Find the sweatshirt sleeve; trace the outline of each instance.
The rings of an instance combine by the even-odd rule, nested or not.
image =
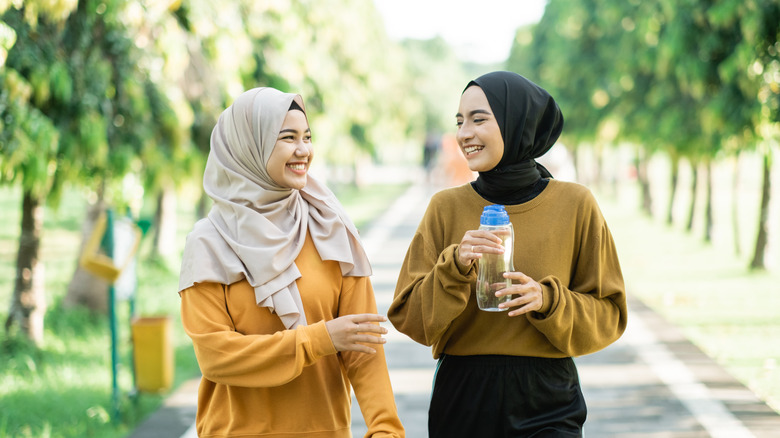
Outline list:
[[[580,250],[573,267],[573,276],[569,285],[563,284],[557,277],[550,275],[538,281],[542,286],[544,306],[540,311],[527,314],[530,321],[559,350],[573,356],[585,355],[603,349],[621,336],[627,326],[627,310],[625,288],[616,248],[611,234],[594,200],[587,211],[580,234]]]
[[[235,331],[231,318],[226,308],[224,285],[213,283],[198,283],[181,292],[181,316],[185,332],[192,339],[197,359],[203,375],[208,380],[221,384],[248,387],[271,387],[285,384],[301,374],[303,368],[314,363],[321,357],[337,353],[323,321],[289,330],[281,330],[272,334],[243,334]]]
[[[436,225],[435,208],[429,207],[409,247],[400,271],[394,298],[388,312],[389,319],[398,330],[417,342],[429,346],[437,342],[447,330],[452,322],[466,309],[471,292],[471,287],[476,281],[476,268],[474,264],[462,270],[457,261],[457,244],[451,244],[438,251],[437,246],[432,240],[433,233],[432,228]]]
[[[383,345],[370,345],[377,350],[375,354],[369,354],[357,352],[343,352],[339,353],[343,364],[345,368],[368,429],[366,437],[390,437],[401,438],[405,436],[404,429],[398,415],[387,366]],[[339,304],[339,316],[352,314],[376,313],[377,309],[373,289],[368,277],[344,277],[343,289]]]

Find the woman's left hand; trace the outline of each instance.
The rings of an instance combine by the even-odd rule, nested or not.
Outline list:
[[[512,285],[496,293],[498,297],[509,295],[514,295],[514,298],[510,301],[499,305],[500,308],[505,309],[514,308],[508,314],[510,317],[522,315],[532,311],[536,311],[542,308],[543,298],[541,285],[530,277],[520,272],[505,272],[504,277],[514,281]]]

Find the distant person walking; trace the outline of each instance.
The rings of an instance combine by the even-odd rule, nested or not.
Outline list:
[[[450,187],[462,185],[474,181],[475,177],[475,173],[470,168],[459,147],[455,136],[451,134],[445,134],[442,138],[442,144],[441,157],[439,161],[440,173],[443,179],[442,184],[446,187]]]
[[[441,147],[441,135],[434,132],[427,132],[423,147],[423,167],[426,173],[426,178],[430,184],[432,177],[438,158]]]
[[[430,438],[487,437],[581,437],[587,409],[572,356],[594,353],[618,339],[626,328],[627,316],[625,289],[614,241],[592,193],[583,185],[556,180],[535,160],[551,148],[561,133],[564,119],[557,104],[545,90],[520,75],[509,72],[491,72],[470,82],[463,91],[457,115],[457,142],[472,171],[479,172],[476,181],[434,194],[405,256],[388,316],[395,327],[421,344],[432,346],[433,355],[438,361],[430,404],[428,426]],[[491,232],[478,229],[483,208],[491,204],[504,204],[514,229],[514,271],[503,274],[513,283],[495,295],[512,297],[498,313],[479,310],[476,300],[477,261],[485,254],[502,254],[501,239]]]
[[[186,241],[180,278],[181,314],[185,331],[191,339],[203,377],[199,387],[196,427],[199,437],[285,437],[330,438],[351,437],[351,391],[353,387],[368,429],[366,437],[404,437],[404,430],[398,418],[383,349],[385,329],[376,323],[387,319],[378,313],[370,279],[371,267],[354,226],[331,191],[308,173],[314,151],[302,97],[269,88],[255,88],[240,95],[221,115],[213,131],[203,187],[215,203],[207,218],[198,221]]]

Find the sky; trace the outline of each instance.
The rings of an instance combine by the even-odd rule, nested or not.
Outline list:
[[[406,38],[421,39],[429,39],[439,35],[452,46],[456,54],[461,60],[482,63],[490,63],[503,62],[508,56],[517,28],[527,24],[538,22],[543,14],[547,0],[479,0],[475,1],[461,0],[373,0],[384,21],[390,39],[397,40]]]

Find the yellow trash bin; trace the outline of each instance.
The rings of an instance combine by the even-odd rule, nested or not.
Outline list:
[[[161,317],[141,317],[132,319],[131,326],[137,389],[146,392],[158,392],[166,390],[172,386],[173,380],[174,361],[171,336],[171,319],[165,315]]]

